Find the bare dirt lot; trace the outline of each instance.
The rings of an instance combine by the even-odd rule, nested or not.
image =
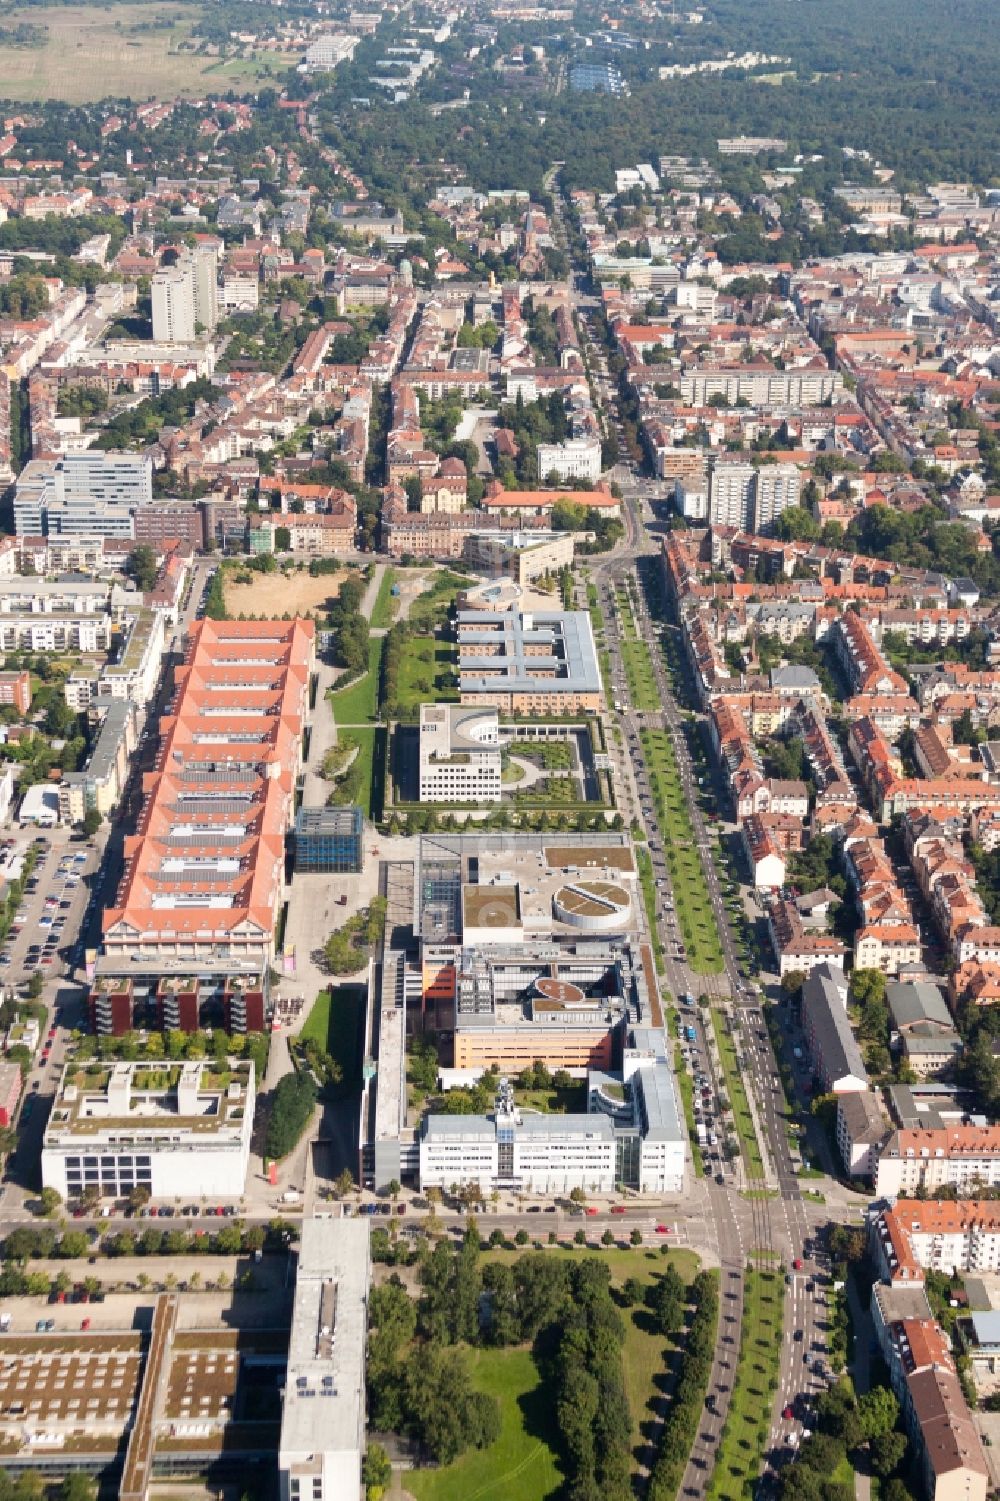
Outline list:
[[[346,571],[313,577],[306,571],[292,571],[287,578],[280,572],[269,574],[254,574],[252,583],[235,583],[234,572],[226,570],[224,590],[227,613],[233,616],[281,617],[286,611],[292,615],[324,610],[328,602],[335,600]]]

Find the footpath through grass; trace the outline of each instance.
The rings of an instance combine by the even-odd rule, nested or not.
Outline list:
[[[395,571],[391,567],[387,567],[382,577],[371,614],[370,625],[372,629],[385,629],[391,625],[399,599],[391,594],[396,581]]]
[[[740,1350],[730,1406],[718,1449],[714,1471],[706,1495],[708,1501],[745,1501],[759,1472],[766,1446],[773,1401],[780,1373],[784,1304],[783,1278],[780,1271],[753,1267],[746,1273]]]
[[[665,730],[642,729],[641,736],[657,818],[663,838],[666,857],[671,874],[672,894],[686,949],[688,965],[697,973],[721,973],[724,966],[720,940],[704,870],[669,734]]]
[[[738,1064],[735,1043],[730,1033],[725,1028],[724,1017],[713,1008],[711,1014],[712,1025],[720,1056],[729,1100],[734,1116],[748,1178],[759,1179],[764,1178],[764,1165],[742,1075]]]

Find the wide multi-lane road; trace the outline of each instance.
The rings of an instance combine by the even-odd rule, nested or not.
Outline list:
[[[761,1458],[769,1469],[792,1426],[780,1414],[819,1384],[812,1365],[826,1341],[825,1293],[812,1252],[815,1208],[802,1198],[787,1140],[783,1092],[775,1086],[778,1070],[757,989],[742,971],[714,857],[715,839],[702,810],[686,720],[678,705],[663,649],[662,630],[674,629],[663,608],[664,581],[658,557],[659,546],[647,529],[650,498],[659,498],[662,486],[647,482],[627,457],[611,473],[622,492],[626,533],[621,545],[593,569],[611,669],[613,695],[624,707],[620,717],[624,738],[615,758],[625,815],[637,818],[647,831],[656,889],[655,920],[666,957],[665,984],[673,995],[709,996],[711,1006],[726,1014],[736,1039],[738,1063],[750,1103],[764,1165],[764,1179],[751,1179],[746,1161],[731,1171],[721,1151],[709,1167],[707,1193],[722,1272],[722,1325],[710,1382],[711,1405],[705,1412],[682,1485],[682,1495],[701,1495],[711,1476],[715,1448],[728,1411],[740,1333],[744,1270],[751,1251],[776,1254],[789,1269],[779,1388],[772,1413],[770,1454]],[[644,727],[669,733],[724,959],[720,974],[694,972],[679,946],[681,940],[664,841],[668,831],[659,829],[641,734]],[[654,713],[638,713],[631,704],[617,621],[616,591],[623,584],[630,590],[637,633],[648,648],[660,708]],[[624,436],[603,351],[592,337],[591,309],[580,305],[580,330],[600,398],[608,403],[608,425]],[[695,1030],[695,1040],[685,1046],[691,1072],[710,1081],[708,1104],[724,1090],[710,1042],[693,1007],[681,1019]],[[689,728],[700,734],[696,717]]]

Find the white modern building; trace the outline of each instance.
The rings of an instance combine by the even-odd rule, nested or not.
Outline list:
[[[189,267],[180,261],[157,272],[152,279],[151,290],[153,338],[158,343],[172,344],[193,342],[195,338],[195,316],[193,278]]]
[[[280,1501],[358,1501],[362,1494],[361,1464],[365,1447],[365,1361],[367,1330],[367,1307],[371,1268],[368,1222],[360,1219],[313,1218],[303,1221],[288,1355],[278,1459]]]
[[[186,344],[214,329],[218,320],[218,252],[214,243],[198,244],[193,250],[184,252],[174,264],[156,273],[151,285],[153,338],[157,343]]]
[[[601,477],[601,445],[598,439],[578,438],[555,444],[540,443],[537,448],[537,465],[539,482],[545,484],[553,474],[561,482],[572,480],[584,480],[596,483]]]
[[[970,1126],[935,1129],[901,1129],[892,1133],[880,1154],[875,1180],[875,1192],[878,1197],[891,1198],[915,1195],[919,1189],[931,1193],[938,1188],[955,1186],[960,1196],[973,1196],[982,1189],[1000,1187],[1000,1126]]]
[[[152,503],[152,461],[147,455],[89,450],[66,453],[55,460],[39,459],[30,461],[18,477],[13,502],[16,535],[20,536],[76,535],[134,537],[134,510]]]
[[[499,716],[496,707],[467,707],[451,704],[423,704],[420,713],[419,748],[419,801],[423,803],[498,803],[501,799],[501,751],[499,741]]]
[[[93,1185],[106,1197],[121,1197],[137,1186],[147,1187],[154,1199],[195,1196],[234,1200],[244,1193],[253,1123],[255,1094],[253,1062],[234,1059],[222,1069],[215,1063],[151,1064],[126,1062],[65,1068],[43,1136],[41,1160],[43,1186],[55,1189],[64,1199],[74,1198]]]
[[[719,459],[712,467],[710,479],[709,506],[709,516],[712,523],[747,530],[750,525],[752,515],[754,484],[756,472],[753,465],[741,460]]]
[[[753,529],[759,533],[767,533],[784,510],[799,503],[801,484],[800,472],[793,463],[764,464],[756,471]]]
[[[485,1193],[503,1187],[546,1196],[579,1188],[591,1193],[611,1193],[621,1183],[645,1193],[683,1193],[685,1179],[686,1131],[682,1128],[673,1077],[665,1055],[663,1035],[651,1028],[635,1029],[625,1053],[623,1074],[615,1078],[593,1070],[588,1077],[588,1114],[534,1114],[517,1108],[511,1086],[502,1079],[492,1116],[429,1115],[424,1122],[419,1147],[421,1188],[474,1183]]]

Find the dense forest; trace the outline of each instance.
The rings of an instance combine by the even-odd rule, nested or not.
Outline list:
[[[1000,122],[995,109],[995,80],[1000,62],[1000,32],[990,0],[930,5],[929,0],[844,0],[834,8],[810,2],[792,8],[778,0],[718,0],[700,28],[677,28],[673,43],[614,57],[630,78],[631,98],[539,90],[527,97],[512,94],[501,77],[481,68],[457,131],[455,113],[434,114],[419,99],[400,107],[372,100],[369,108],[351,107],[351,100],[370,94],[368,47],[360,48],[353,63],[338,70],[318,106],[328,140],[347,155],[377,193],[396,198],[415,161],[455,163],[479,187],[525,186],[537,191],[551,162],[564,159],[568,185],[612,188],[614,168],[676,152],[715,157],[717,137],[740,133],[782,135],[793,152],[824,154],[835,172],[842,171],[841,147],[865,150],[895,169],[902,185],[918,185],[940,178],[967,178],[999,185]],[[775,82],[751,81],[741,72],[659,81],[659,62],[685,61],[749,48],[790,58],[790,65]],[[453,99],[468,85],[469,65],[453,63]],[[447,64],[443,58],[434,93],[443,95]],[[851,162],[852,177],[865,168]]]

